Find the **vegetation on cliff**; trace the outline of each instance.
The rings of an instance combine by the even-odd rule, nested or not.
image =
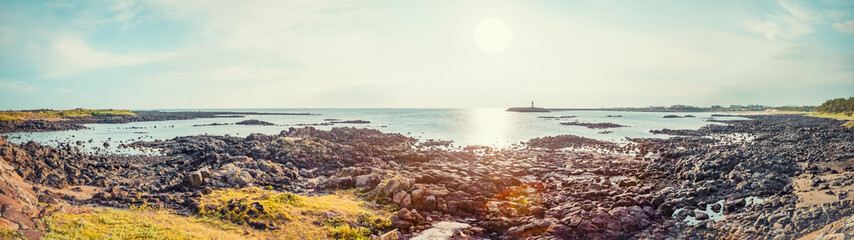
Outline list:
[[[101,109],[88,109],[76,108],[78,109],[64,110],[52,110],[46,109],[19,111],[4,111],[0,112],[0,121],[7,121],[31,119],[46,118],[71,118],[80,117],[103,116],[135,115],[136,114],[129,110]]]

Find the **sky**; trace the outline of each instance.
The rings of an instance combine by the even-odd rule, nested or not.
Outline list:
[[[817,105],[830,98],[854,96],[854,0],[792,1],[460,1],[180,1],[164,0],[18,1],[0,0],[0,109],[71,108],[180,109],[199,108],[467,108],[527,106],[531,100],[544,107],[630,107],[683,104],[699,106],[740,104],[787,105]]]

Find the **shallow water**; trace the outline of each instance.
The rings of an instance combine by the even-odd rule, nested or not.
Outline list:
[[[336,127],[353,127],[377,129],[387,133],[398,133],[424,140],[429,139],[453,140],[455,146],[481,145],[496,147],[505,147],[537,137],[570,134],[603,140],[625,142],[625,137],[667,137],[667,135],[654,135],[648,131],[666,128],[675,129],[696,129],[709,124],[720,124],[708,121],[713,113],[660,113],[604,111],[558,111],[547,113],[529,113],[507,112],[502,109],[192,109],[180,111],[208,111],[313,113],[317,115],[248,115],[243,118],[203,118],[199,119],[111,124],[86,124],[90,129],[71,131],[4,134],[10,137],[11,142],[22,143],[30,140],[54,145],[59,142],[73,143],[79,140],[84,142],[87,149],[95,147],[103,148],[103,143],[108,140],[111,146],[105,149],[119,153],[136,153],[131,149],[117,149],[118,144],[141,140],[170,139],[175,137],[202,134],[244,136],[252,133],[276,134],[297,124],[323,123],[324,119],[365,120],[370,124],[337,124],[333,126],[314,126],[319,129],[326,130]],[[579,126],[566,126],[558,123],[571,121],[598,123],[606,122],[629,126],[609,129],[590,129]],[[235,125],[194,127],[193,125],[217,123],[234,123],[248,119],[256,119],[274,123],[279,126],[255,126]],[[690,115],[697,116],[692,118],[661,118],[665,115]],[[574,118],[556,120],[541,117],[578,116]],[[713,117],[717,119],[742,119],[737,117]],[[608,134],[598,134],[605,130],[614,131]],[[623,117],[607,117],[607,115],[620,115]]]
[[[696,211],[703,212],[709,216],[709,220],[713,221],[717,221],[722,220],[724,216],[724,212],[723,208],[725,200],[720,200],[714,203],[707,204],[704,209],[696,209]],[[745,203],[744,209],[754,204],[760,204],[768,199],[754,196],[749,196],[744,199]],[[701,221],[691,216],[686,216],[684,220],[687,224],[691,225],[695,225]],[[685,211],[684,207],[675,210],[671,217],[676,217],[681,211]],[[720,212],[714,212],[712,209],[712,205],[714,205],[717,204],[721,206]]]

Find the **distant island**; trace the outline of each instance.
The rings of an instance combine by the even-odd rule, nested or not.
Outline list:
[[[816,110],[817,106],[776,106],[754,105],[733,105],[727,106],[715,105],[708,107],[698,107],[687,105],[658,106],[638,107],[622,107],[600,108],[542,108],[534,107],[532,102],[532,107],[517,107],[509,108],[505,111],[518,112],[541,112],[564,111],[618,111],[641,112],[732,112],[749,111],[753,112],[762,111],[774,112],[778,111],[791,112],[812,112]]]
[[[533,101],[532,101],[530,107],[515,107],[509,108],[505,111],[514,112],[551,112],[550,110],[543,108],[541,108],[535,107]]]

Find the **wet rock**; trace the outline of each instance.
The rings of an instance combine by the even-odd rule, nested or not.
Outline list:
[[[705,220],[709,219],[709,215],[704,212],[698,210],[694,212],[694,215],[695,219],[700,220]]]
[[[716,203],[712,203],[710,206],[710,208],[713,212],[718,213],[722,212],[721,211],[721,207],[722,208],[720,204]]]
[[[734,200],[725,202],[724,207],[723,211],[727,214],[729,214],[734,212],[744,207],[746,203],[745,203],[744,199],[737,199],[739,200]]]

